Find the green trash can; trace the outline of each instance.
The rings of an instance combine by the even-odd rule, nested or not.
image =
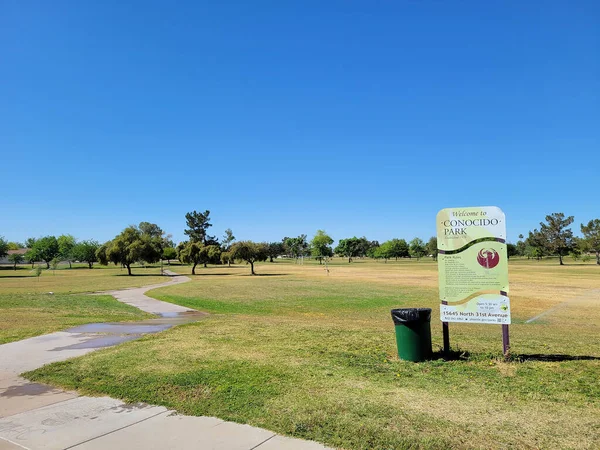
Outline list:
[[[393,309],[391,313],[395,326],[395,331],[399,359],[410,361],[417,362],[423,361],[431,357],[432,349],[430,324],[431,316],[431,308],[404,308],[402,309]]]

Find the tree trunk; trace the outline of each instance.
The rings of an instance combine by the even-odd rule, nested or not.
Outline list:
[[[348,262],[351,263],[352,262],[352,258],[350,257],[348,257]]]
[[[226,261],[228,262],[228,267],[231,267],[231,261],[230,260]]]
[[[46,260],[47,268],[48,270],[50,267],[49,261],[48,263]]]
[[[563,261],[562,256],[563,255],[559,254],[559,261],[561,266],[564,265]]]
[[[250,262],[251,268],[251,275],[256,275],[254,269],[254,262],[252,261]]]
[[[597,251],[596,254],[597,260],[597,264],[600,265],[600,251]]]
[[[207,268],[207,264],[208,263],[204,262],[204,268]]]
[[[69,259],[68,263],[69,261],[69,268],[72,269],[72,263]]]
[[[130,276],[132,275],[131,270],[130,264],[126,264],[126,267],[128,271],[128,275]]]
[[[195,270],[197,263],[194,263],[192,269],[192,275],[195,275]]]
[[[15,272],[17,269],[17,264],[15,260],[14,267]]]
[[[89,261],[91,262],[88,262],[89,269],[92,269],[93,267],[93,262]]]
[[[170,265],[170,259],[167,260],[169,267]]]

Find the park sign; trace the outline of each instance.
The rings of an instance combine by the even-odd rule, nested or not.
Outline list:
[[[466,207],[442,209],[437,216],[438,260],[440,305],[440,317],[442,322],[459,322],[497,324],[507,325],[511,323],[508,278],[508,265],[505,214],[497,207]]]

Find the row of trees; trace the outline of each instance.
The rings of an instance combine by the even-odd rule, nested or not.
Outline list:
[[[95,253],[99,246],[98,242],[93,240],[89,240],[78,242],[72,235],[62,235],[58,237],[52,236],[46,236],[38,239],[34,238],[27,239],[25,243],[11,242],[7,242],[0,236],[0,257],[6,256],[9,250],[17,250],[23,248],[28,248],[27,252],[23,254],[17,253],[12,253],[8,255],[9,262],[13,263],[15,270],[17,264],[27,262],[33,265],[36,262],[44,262],[49,269],[51,264],[56,264],[60,261],[67,261],[72,268],[72,261],[80,261],[87,262],[90,269],[97,260]]]
[[[59,261],[77,261],[87,262],[91,269],[95,262],[121,264],[131,276],[131,265],[140,261],[154,263],[163,260],[179,259],[183,263],[191,264],[193,275],[198,264],[230,264],[238,259],[249,264],[254,275],[254,262],[270,260],[283,255],[295,258],[312,256],[321,263],[335,254],[347,258],[349,263],[356,257],[369,257],[385,260],[412,257],[420,258],[427,255],[437,258],[437,237],[431,237],[427,243],[417,237],[410,241],[395,238],[382,243],[368,240],[365,236],[341,239],[336,248],[332,248],[334,240],[323,230],[318,230],[310,242],[305,234],[295,237],[284,237],[280,242],[260,243],[249,241],[236,242],[231,230],[227,229],[221,240],[209,234],[210,222],[210,211],[200,212],[193,211],[186,214],[187,227],[184,232],[189,238],[175,247],[170,235],[166,234],[158,225],[147,222],[125,228],[118,236],[102,245],[93,240],[78,242],[72,235],[48,236],[38,239],[30,238],[23,244],[6,241],[0,237],[0,257],[5,256],[10,249],[29,248],[24,255],[12,253],[9,257],[14,266],[24,261],[32,262],[44,261],[48,268]],[[575,237],[569,226],[575,221],[573,216],[566,217],[562,212],[546,216],[546,223],[540,223],[540,228],[529,232],[527,239],[522,236],[516,244],[508,244],[508,255],[538,258],[549,255],[557,255],[562,266],[564,256],[570,254],[575,257],[582,253],[595,252],[597,263],[600,264],[600,218],[581,225],[582,238]]]
[[[517,244],[508,244],[508,256],[521,256],[539,259],[545,256],[559,256],[559,265],[564,265],[563,257],[569,255],[577,259],[581,254],[595,253],[597,262],[600,266],[600,219],[592,219],[587,224],[581,223],[580,228],[583,237],[575,237],[570,226],[574,221],[574,216],[566,217],[564,213],[553,213],[545,217],[545,223],[541,222],[539,227],[530,232],[527,238],[520,234]]]

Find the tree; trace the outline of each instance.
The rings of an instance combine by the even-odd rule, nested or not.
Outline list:
[[[175,248],[171,247],[167,247],[163,249],[162,259],[166,259],[168,263],[169,266],[170,264],[170,260],[172,259],[176,259],[177,257],[177,252]]]
[[[25,248],[31,249],[35,246],[34,245],[37,240],[36,238],[27,238],[25,242]]]
[[[5,237],[0,236],[0,258],[5,257],[8,253],[9,248],[8,247],[8,242],[3,238]]]
[[[382,244],[376,248],[375,248],[373,252],[372,257],[378,259],[384,259],[385,263],[387,263],[387,260],[391,258],[392,256],[392,243],[391,241],[387,241]]]
[[[188,228],[183,231],[190,238],[190,242],[200,242],[205,245],[214,245],[218,243],[218,240],[213,236],[207,235],[207,231],[212,225],[210,222],[210,211],[206,209],[203,213],[195,211],[186,214],[186,221]]]
[[[331,245],[335,241],[323,230],[318,230],[310,243],[311,255],[317,259],[321,265],[323,259],[333,256],[333,251]]]
[[[46,236],[35,241],[32,249],[36,257],[36,259],[44,261],[46,264],[48,270],[50,267],[50,261],[51,261],[58,256],[60,251],[58,242],[55,236]]]
[[[203,264],[206,266],[207,263],[219,263],[221,255],[221,250],[219,246],[213,244],[209,245],[205,245],[200,242],[186,241],[179,244],[177,248],[179,258],[183,263],[192,264],[192,274],[195,275],[195,269],[198,264]]]
[[[540,232],[545,242],[546,246],[551,253],[559,256],[559,261],[560,265],[564,265],[562,257],[567,255],[574,246],[572,230],[567,227],[574,222],[574,216],[565,217],[564,213],[554,213],[546,216],[546,223],[540,223]]]
[[[423,240],[417,237],[416,237],[409,243],[409,248],[411,256],[415,256],[418,260],[426,253],[426,249],[425,244]]]
[[[106,264],[109,262],[116,264],[120,264],[126,267],[129,275],[132,275],[131,270],[131,265],[138,261],[145,261],[149,263],[158,262],[162,254],[164,242],[162,236],[155,232],[156,228],[144,226],[144,232],[138,227],[133,225],[126,228],[117,236],[111,241],[105,244],[99,248],[96,254],[101,264]],[[146,223],[142,221],[141,225]]]
[[[274,259],[275,258],[285,253],[285,248],[283,243],[281,242],[272,242],[267,244],[266,245],[266,249],[269,260],[272,263]]]
[[[437,261],[438,251],[438,243],[437,238],[436,236],[432,236],[429,240],[426,246],[426,248],[427,254],[431,255],[433,257],[434,261]]]
[[[600,264],[600,219],[594,219],[589,221],[587,225],[581,224],[581,231],[584,237],[583,240],[588,248],[596,253],[596,261],[599,266]]]
[[[286,251],[291,257],[296,258],[307,255],[309,247],[307,241],[307,236],[304,234],[302,234],[297,237],[293,238],[286,237],[282,240]]]
[[[94,240],[87,240],[78,243],[73,247],[72,254],[74,260],[79,261],[86,262],[91,270],[95,261],[99,261],[96,253],[100,246],[98,242]]]
[[[13,253],[8,255],[8,261],[13,264],[14,270],[17,270],[17,264],[21,264],[24,260],[24,256],[22,254],[18,253]]]
[[[526,256],[529,258],[535,258],[539,261],[546,253],[547,248],[546,247],[547,244],[545,239],[541,232],[535,229],[529,232],[528,238],[526,240]]]
[[[348,262],[351,263],[353,258],[359,256],[363,249],[361,244],[362,244],[360,239],[355,237],[351,237],[353,238],[342,239],[338,242],[338,246],[334,249],[335,253],[348,258]]]
[[[235,236],[233,235],[232,230],[228,228],[228,229],[225,230],[224,235],[222,239],[221,245],[224,251],[229,251],[231,246],[235,240]]]
[[[507,243],[507,258],[508,258],[519,255],[518,254],[518,249],[516,245],[511,243]]]
[[[395,239],[390,240],[390,258],[392,257],[398,260],[398,258],[408,257],[410,256],[410,252],[408,243],[403,239]]]
[[[69,268],[72,268],[72,264],[73,256],[72,251],[76,244],[76,239],[71,235],[62,235],[57,238],[57,240],[59,247],[59,252],[58,257],[64,261],[68,261],[69,265]]]
[[[22,243],[12,241],[7,243],[8,245],[8,250],[18,250],[24,247]]]
[[[256,275],[254,268],[255,262],[266,261],[267,257],[267,245],[264,243],[257,243],[250,241],[241,241],[233,244],[231,251],[234,259],[242,260],[251,265],[251,275]]]
[[[231,251],[225,251],[221,253],[221,261],[223,264],[227,263],[229,268],[230,266],[231,268],[231,263],[235,261],[234,260],[233,255]]]

